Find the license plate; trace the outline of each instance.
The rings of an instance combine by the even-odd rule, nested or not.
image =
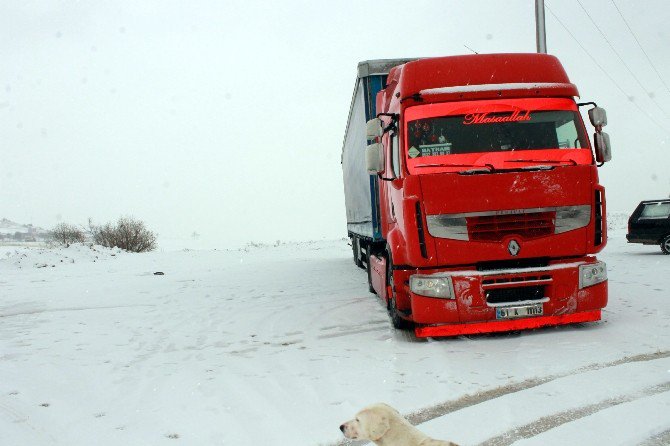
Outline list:
[[[496,307],[496,319],[506,319],[523,317],[534,316],[538,316],[543,314],[543,306],[540,302],[540,304],[527,305],[523,306],[509,307]]]

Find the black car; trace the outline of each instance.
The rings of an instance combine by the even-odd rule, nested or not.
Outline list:
[[[659,244],[664,254],[670,254],[670,199],[663,199],[659,200],[654,200],[644,201],[640,203],[629,219],[628,224],[628,233],[626,237],[629,243],[655,244]]]

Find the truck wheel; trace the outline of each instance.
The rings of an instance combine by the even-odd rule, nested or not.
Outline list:
[[[670,254],[670,235],[666,235],[663,239],[660,244],[661,249],[663,253],[667,255]]]
[[[412,324],[408,321],[400,316],[396,304],[395,297],[392,297],[389,302],[388,307],[388,311],[390,319],[392,324],[395,329],[405,330],[411,328]]]
[[[352,237],[352,247],[354,262],[359,268],[364,268],[364,265],[361,259],[361,257],[360,240],[356,237]]]
[[[352,251],[354,262],[358,267],[358,260],[357,243],[357,239],[354,237],[351,238]]]
[[[397,308],[393,278],[393,266],[390,251],[387,256],[387,282],[391,290],[391,294],[388,300],[387,306],[389,317],[394,328],[404,330],[412,327],[412,323],[401,317]]]

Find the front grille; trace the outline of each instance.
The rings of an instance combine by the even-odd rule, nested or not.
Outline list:
[[[527,240],[547,236],[554,233],[556,211],[548,211],[546,212],[523,213],[515,214],[499,215],[477,216],[467,217],[467,227],[470,240],[491,242],[500,241],[507,236],[515,235]]]
[[[544,286],[526,286],[526,287],[494,289],[488,290],[485,294],[487,302],[492,304],[503,303],[512,303],[524,301],[540,300],[544,298]]]
[[[543,274],[545,275],[512,276],[514,277],[503,277],[486,279],[482,280],[483,287],[504,284],[506,285],[520,282],[547,281],[551,281],[552,279],[550,275]]]

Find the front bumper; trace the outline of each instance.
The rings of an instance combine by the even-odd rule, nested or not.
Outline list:
[[[415,328],[415,333],[417,337],[445,337],[474,334],[493,333],[499,332],[514,331],[577,323],[597,321],[601,319],[601,309],[585,312],[553,316],[532,317],[528,318],[464,324],[451,324],[427,326],[419,326]]]
[[[628,243],[635,243],[647,245],[654,245],[659,243],[660,236],[644,235],[639,235],[627,233],[626,238]]]
[[[466,334],[487,333],[537,328],[546,326],[595,321],[601,319],[601,309],[607,305],[607,281],[579,289],[579,266],[594,263],[596,258],[587,258],[581,261],[554,264],[546,267],[488,271],[440,271],[435,274],[449,274],[453,284],[453,299],[427,297],[416,294],[407,289],[411,307],[411,317],[416,326],[417,337],[438,336],[454,336]],[[521,290],[527,287],[542,288],[542,299],[508,302],[488,302],[489,298],[496,290],[509,289]],[[496,307],[525,305],[541,302],[543,311],[541,316],[528,316],[516,319],[496,319]]]

